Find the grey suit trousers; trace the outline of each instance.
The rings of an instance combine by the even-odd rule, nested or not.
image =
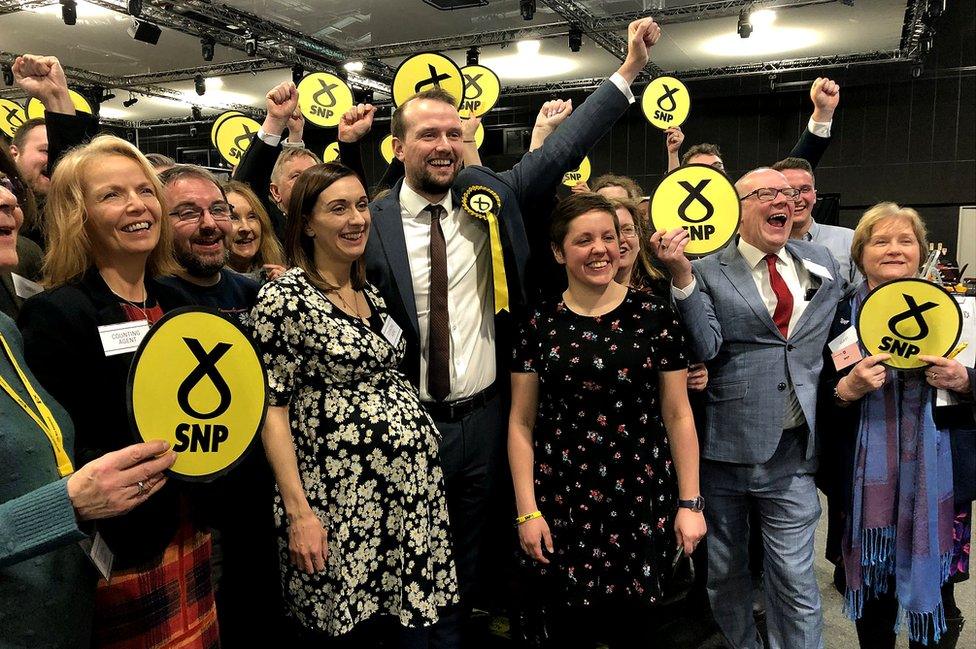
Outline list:
[[[705,514],[708,526],[708,570],[707,591],[714,616],[729,646],[735,649],[762,649],[752,612],[752,581],[749,569],[749,511],[754,507],[759,513],[764,551],[764,580],[769,649],[823,649],[821,598],[814,571],[814,534],[821,511],[814,480],[817,458],[805,459],[806,425],[785,431],[773,456],[763,464],[737,464],[701,460],[701,489],[706,502]]]

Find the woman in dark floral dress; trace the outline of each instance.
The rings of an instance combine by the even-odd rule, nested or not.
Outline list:
[[[647,611],[659,599],[678,547],[689,555],[706,531],[702,513],[678,506],[678,498],[689,501],[699,497],[697,440],[686,390],[687,363],[680,324],[668,301],[614,282],[619,258],[619,232],[612,205],[597,195],[581,193],[561,202],[554,213],[550,236],[557,261],[566,266],[569,288],[560,299],[534,307],[520,328],[514,351],[509,451],[517,502],[519,535],[527,569],[538,576],[552,607],[549,629],[558,647],[591,647],[598,638],[610,641],[612,647],[654,646],[646,624]]]
[[[275,509],[287,612],[299,623],[300,646],[364,647],[427,647],[426,629],[438,620],[438,609],[459,601],[438,452],[439,437],[415,390],[398,370],[406,344],[390,321],[382,300],[364,278],[363,253],[371,224],[365,191],[355,173],[340,164],[324,164],[307,169],[296,183],[290,207],[285,246],[293,268],[262,288],[251,320],[267,366],[271,399],[263,441],[278,484]]]

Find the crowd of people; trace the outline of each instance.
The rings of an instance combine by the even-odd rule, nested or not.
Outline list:
[[[685,229],[651,231],[645,193],[632,179],[608,174],[557,199],[559,183],[635,102],[631,88],[662,31],[649,17],[630,23],[624,63],[580,105],[553,99],[539,109],[530,149],[512,169],[482,167],[473,138],[478,119],[461,120],[454,97],[434,87],[400,104],[391,121],[395,159],[381,179],[367,179],[359,146],[374,124],[375,107],[360,104],[338,124],[340,162],[324,163],[303,145],[297,88],[288,81],[267,92],[266,117],[229,182],[98,131],[96,118],[75,112],[58,59],[25,54],[12,65],[17,84],[45,106],[45,118],[27,121],[0,154],[0,467],[0,647],[198,648],[247,646],[456,648],[480,646],[482,632],[471,616],[488,582],[512,575],[510,607],[531,591],[541,630],[525,640],[562,648],[671,646],[656,611],[680,589],[680,567],[696,556],[710,605],[695,614],[711,619],[733,649],[818,649],[824,646],[821,595],[814,573],[814,532],[821,514],[818,486],[829,502],[828,558],[863,647],[894,647],[897,621],[904,616],[911,646],[954,647],[962,624],[952,585],[967,577],[974,465],[960,460],[975,432],[976,371],[948,358],[924,357],[925,370],[895,372],[877,354],[837,372],[826,346],[849,326],[870,289],[916,274],[927,252],[926,229],[916,210],[887,202],[867,210],[854,231],[815,222],[815,168],[828,144],[841,87],[824,77],[811,84],[813,112],[790,156],[747,172],[734,183],[743,208],[738,235],[725,249],[692,262]],[[98,330],[122,323],[147,330],[167,312],[185,306],[213,307],[251,333],[266,365],[269,400],[260,448],[213,483],[189,483],[166,474],[177,456],[165,442],[132,443],[125,395],[132,354],[107,353]],[[701,142],[680,153],[685,134],[670,128],[664,138],[670,169],[695,162],[725,170],[718,146]],[[935,389],[955,392],[963,404],[949,419],[932,406]],[[468,201],[473,192],[494,198],[496,233]],[[758,630],[752,608],[756,575],[765,595],[765,632]],[[13,284],[25,278],[41,283],[31,298]]]

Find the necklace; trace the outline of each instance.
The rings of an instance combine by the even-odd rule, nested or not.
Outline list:
[[[143,289],[144,297],[140,304],[132,301],[120,295],[113,289],[109,287],[111,292],[119,299],[137,309],[142,313],[147,323],[149,320],[147,305],[148,299],[148,293],[143,284]]]
[[[355,317],[364,321],[368,319],[360,313],[359,307],[358,292],[353,291],[354,306],[350,306],[348,302],[343,297],[341,293],[337,288],[333,292],[337,296],[348,312],[352,312]]]

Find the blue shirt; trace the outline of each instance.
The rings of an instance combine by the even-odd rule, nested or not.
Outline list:
[[[842,273],[846,273],[844,278],[853,286],[860,284],[863,278],[855,263],[851,258],[851,247],[854,231],[848,228],[817,223],[811,216],[812,225],[803,238],[804,240],[818,243],[826,247],[837,261]]]

